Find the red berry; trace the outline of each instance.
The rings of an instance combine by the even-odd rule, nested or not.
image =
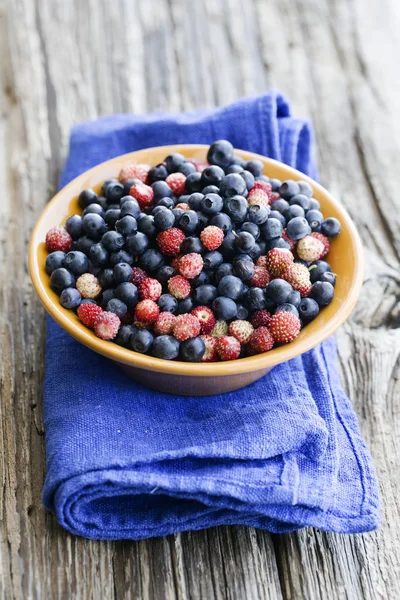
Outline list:
[[[139,302],[136,306],[134,314],[135,323],[136,325],[136,321],[146,323],[152,323],[156,321],[160,312],[159,306],[152,300],[147,299]]]
[[[321,259],[325,258],[329,252],[330,250],[330,242],[328,238],[326,236],[319,232],[313,232],[310,236],[314,237],[323,243],[324,247],[324,250],[321,256]]]
[[[88,328],[93,329],[95,322],[97,318],[103,311],[101,307],[95,304],[85,303],[80,305],[77,310],[77,315],[80,321]]]
[[[233,336],[242,344],[246,344],[249,342],[254,329],[253,325],[249,321],[241,320],[237,320],[230,323],[229,328],[229,334]]]
[[[216,324],[216,320],[214,315],[211,309],[205,306],[198,306],[191,311],[191,314],[195,316],[199,320],[201,327],[201,333],[206,334],[210,333]]]
[[[171,173],[165,180],[176,196],[182,196],[185,192],[185,188],[186,176],[181,173]]]
[[[307,267],[300,263],[292,263],[283,275],[283,279],[290,283],[295,290],[299,291],[302,297],[307,296],[311,288],[310,273]]]
[[[270,202],[269,196],[267,192],[260,188],[253,188],[249,192],[247,197],[247,201],[250,206],[256,205],[263,206],[269,206]]]
[[[195,316],[186,313],[177,316],[173,327],[173,335],[177,340],[181,342],[185,340],[190,338],[197,337],[200,333],[201,328],[199,320]]]
[[[214,362],[220,359],[217,350],[218,338],[210,335],[201,335],[200,337],[205,344],[205,351],[203,356],[200,362]]]
[[[190,206],[187,203],[183,202],[182,203],[178,203],[175,207],[175,208],[180,209],[184,211],[190,210]]]
[[[274,343],[274,339],[269,331],[267,327],[262,326],[258,328],[252,333],[249,344],[252,353],[257,354],[269,351],[273,347]]]
[[[65,228],[66,227],[60,226],[55,226],[48,231],[46,235],[45,242],[46,248],[48,252],[59,251],[68,252],[71,248],[72,242],[72,238]]]
[[[301,326],[299,318],[293,313],[285,311],[281,311],[274,314],[271,318],[269,329],[272,336],[277,343],[290,343],[298,336]]]
[[[201,172],[210,165],[208,162],[202,161],[198,161],[195,159],[191,159],[190,163],[191,162],[195,165],[197,172]]]
[[[231,336],[223,336],[218,339],[217,347],[217,351],[219,356],[223,361],[232,360],[239,358],[241,350],[241,345],[239,341],[235,337]]]
[[[271,314],[265,309],[261,309],[263,310],[256,311],[253,315],[251,321],[251,323],[255,329],[259,328],[260,327],[266,327],[268,326],[271,319]]]
[[[131,282],[132,283],[138,286],[142,281],[148,277],[148,276],[144,270],[143,270],[139,267],[132,267],[132,271]]]
[[[159,299],[162,293],[162,287],[158,280],[148,277],[142,281],[139,285],[138,290],[140,295],[142,299],[149,299],[155,301]]]
[[[256,260],[255,265],[267,268],[267,258],[264,254],[264,256],[261,256]]]
[[[129,179],[138,179],[145,183],[147,182],[148,172],[150,169],[150,165],[146,164],[129,164],[121,169],[119,175],[119,179],[123,184]]]
[[[189,281],[182,276],[178,275],[169,279],[168,284],[168,290],[175,298],[180,299],[184,299],[188,297],[191,291],[191,287]]]
[[[266,258],[267,267],[270,273],[275,276],[279,276],[283,274],[286,270],[293,262],[293,255],[289,250],[281,248],[272,248],[267,254],[267,260]]]
[[[224,233],[219,227],[215,226],[207,226],[200,234],[201,241],[207,250],[216,250],[222,244],[224,237]]]
[[[201,255],[197,253],[189,253],[181,257],[179,261],[179,271],[181,275],[188,279],[193,279],[199,275],[203,268],[203,259]]]
[[[154,331],[156,335],[172,335],[173,328],[176,320],[176,316],[171,313],[167,312],[160,313],[154,326]]]
[[[129,194],[134,197],[137,201],[139,205],[142,210],[152,204],[154,197],[154,193],[153,189],[149,186],[143,183],[136,183],[132,185],[129,191]]]
[[[270,198],[270,196],[272,192],[272,187],[270,183],[262,180],[256,180],[253,186],[250,191],[251,191],[259,189],[263,190]]]
[[[248,285],[251,287],[256,287],[265,288],[270,281],[270,275],[268,271],[265,267],[261,266],[255,266],[255,272],[252,278],[249,280]]]
[[[100,338],[104,340],[111,340],[115,338],[118,332],[121,323],[119,317],[112,312],[104,311],[97,318],[94,324],[94,331],[96,335]]]
[[[162,253],[169,256],[175,256],[179,254],[181,244],[185,238],[185,234],[180,229],[176,228],[172,228],[158,233],[157,238],[157,242]]]
[[[285,241],[289,243],[291,252],[294,253],[296,248],[297,242],[294,240],[293,240],[288,236],[286,228],[284,228],[282,233],[282,237]]]
[[[181,259],[183,255],[179,254],[171,261],[171,265],[175,270],[179,272],[179,265],[180,259]]]
[[[282,198],[281,197],[279,193],[277,192],[271,192],[271,205],[278,200]]]
[[[102,292],[102,288],[97,278],[93,274],[89,273],[84,273],[77,279],[76,283],[76,287],[80,293],[83,298],[93,299],[97,297]]]
[[[311,235],[308,235],[301,239],[297,242],[296,251],[299,257],[303,260],[307,262],[313,262],[320,259],[323,255],[325,251],[325,247],[322,241]]]

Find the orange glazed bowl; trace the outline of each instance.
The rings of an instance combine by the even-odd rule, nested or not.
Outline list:
[[[275,366],[310,350],[331,335],[347,319],[359,296],[363,279],[363,249],[358,233],[348,214],[326,189],[300,172],[280,162],[250,152],[235,150],[244,160],[259,159],[264,165],[264,173],[272,178],[298,180],[303,179],[311,185],[325,217],[336,217],[341,222],[342,228],[340,235],[332,241],[328,260],[337,276],[334,299],[315,319],[302,330],[294,342],[274,349],[266,353],[237,360],[214,363],[192,363],[165,360],[138,353],[97,337],[93,332],[80,323],[74,311],[63,308],[56,293],[50,287],[50,278],[45,269],[46,250],[44,241],[47,232],[52,226],[64,224],[68,217],[80,211],[77,198],[82,190],[89,187],[99,191],[103,181],[109,178],[117,178],[121,168],[133,162],[154,165],[160,163],[170,153],[179,152],[189,159],[206,160],[207,145],[173,145],[146,149],[123,155],[98,165],[75,179],[60,191],[55,196],[45,207],[32,233],[29,249],[29,268],[33,284],[42,303],[53,319],[75,339],[118,364],[129,377],[147,386],[170,394],[197,395],[208,395],[228,392],[248,385],[265,375]]]

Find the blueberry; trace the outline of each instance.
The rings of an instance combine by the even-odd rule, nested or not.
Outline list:
[[[81,236],[83,232],[82,223],[82,217],[76,213],[67,219],[65,225],[66,229],[71,236],[73,240],[77,239]]]
[[[300,190],[300,193],[311,198],[313,194],[313,190],[311,186],[308,182],[302,180],[297,182]]]
[[[184,211],[179,221],[179,227],[186,233],[191,233],[195,231],[197,227],[199,219],[198,213],[192,210]]]
[[[246,231],[240,231],[236,236],[235,245],[239,252],[244,253],[248,252],[254,247],[255,243],[255,239],[251,234]]]
[[[101,242],[108,252],[115,252],[119,250],[124,246],[125,240],[122,234],[113,230],[111,230],[104,233],[102,237]]]
[[[218,196],[220,192],[218,187],[214,185],[209,185],[205,187],[204,187],[201,192],[204,195],[202,196],[209,194],[218,194]]]
[[[263,168],[263,164],[260,160],[256,159],[251,159],[245,163],[244,167],[246,170],[251,172],[254,177],[258,177],[262,174]]]
[[[183,209],[178,208],[174,208],[173,210],[172,208],[172,213],[174,216],[175,221],[174,224],[175,228],[179,223],[180,218],[184,212]]]
[[[248,204],[246,200],[242,195],[236,195],[226,200],[225,209],[226,212],[230,217],[234,223],[240,223],[245,221],[248,209]]]
[[[64,260],[66,254],[61,251],[55,251],[47,255],[45,263],[45,269],[47,274],[51,275],[53,271],[63,266]]]
[[[201,178],[201,173],[197,172],[188,175],[185,182],[185,187],[188,193],[200,192],[203,186],[202,187]]]
[[[308,210],[305,216],[310,226],[312,231],[319,231],[321,228],[321,223],[323,222],[324,218],[322,214],[319,210],[313,209],[309,210]]]
[[[132,276],[133,271],[131,266],[127,263],[117,263],[113,269],[113,277],[116,285],[125,282],[129,282]]]
[[[334,288],[332,284],[328,282],[317,281],[312,285],[309,293],[309,297],[313,299],[317,302],[320,307],[324,307],[328,305],[332,301],[334,294]]]
[[[75,277],[70,271],[65,268],[61,267],[54,270],[51,275],[50,280],[50,286],[52,290],[59,294],[66,288],[75,287]]]
[[[70,251],[65,257],[63,266],[70,270],[74,275],[78,276],[88,271],[89,262],[87,256],[83,252],[79,251]]]
[[[165,197],[157,201],[156,204],[157,207],[164,207],[168,209],[173,209],[175,205],[175,202],[173,198]]]
[[[284,312],[290,312],[298,317],[299,317],[299,313],[297,308],[292,304],[287,302],[280,305],[276,308],[275,313],[286,311]]]
[[[191,210],[197,211],[201,210],[201,206],[204,196],[203,194],[199,192],[195,192],[190,195],[188,199],[188,204]]]
[[[195,236],[189,236],[182,242],[180,248],[180,252],[183,254],[196,253],[201,254],[204,252],[204,248],[199,238]]]
[[[278,238],[282,235],[283,229],[282,223],[278,219],[269,217],[266,222],[261,225],[260,229],[262,238],[268,241],[273,239]]]
[[[198,305],[207,305],[211,304],[216,297],[217,293],[217,288],[210,284],[205,284],[199,286],[194,289],[193,294],[193,298],[194,302]]]
[[[157,232],[156,228],[154,224],[154,217],[151,215],[142,214],[137,222],[138,227],[138,231],[147,235],[148,239],[149,238],[153,237]]]
[[[170,265],[165,265],[161,267],[156,271],[155,278],[163,285],[165,285],[171,277],[172,277],[178,274],[175,268]]]
[[[116,252],[115,252],[110,255],[109,262],[109,266],[112,267],[119,263],[127,263],[131,265],[132,265],[134,261],[132,256],[127,252],[124,250],[120,250]]]
[[[124,195],[128,195],[131,188],[133,184],[137,182],[137,180],[133,178],[130,178],[126,180],[124,184]],[[120,199],[120,203],[121,205],[121,201]]]
[[[185,194],[178,197],[175,197],[174,201],[175,203],[175,205],[182,203],[186,203],[187,204],[191,194]]]
[[[237,304],[237,317],[235,317],[239,320],[247,320],[249,313],[248,309],[243,305],[241,304]]]
[[[92,245],[89,252],[89,257],[94,266],[103,266],[107,265],[109,258],[109,254],[102,244],[99,242]]]
[[[223,201],[221,197],[217,194],[208,194],[204,196],[201,205],[201,209],[205,214],[212,215],[216,215],[222,211],[223,205]]]
[[[118,333],[116,337],[113,341],[117,344],[123,347],[127,348],[131,348],[131,340],[133,333],[138,330],[132,325],[122,325],[118,331]]]
[[[222,264],[224,259],[222,254],[219,251],[215,250],[214,251],[210,251],[205,253],[203,257],[204,267],[202,267],[206,270],[213,270],[217,268]]]
[[[276,306],[278,306],[287,302],[290,295],[293,290],[292,286],[289,283],[282,279],[278,278],[278,279],[273,280],[267,285],[265,293],[266,293],[266,298],[270,299]]]
[[[299,216],[292,219],[288,222],[287,227],[287,233],[289,237],[293,240],[300,240],[311,232],[311,230],[307,220],[303,217]]]
[[[129,197],[130,198],[121,205],[121,218],[122,218],[127,215],[130,215],[137,219],[140,217],[141,211],[138,203],[136,199]]]
[[[292,197],[289,202],[290,206],[296,205],[301,206],[305,212],[306,211],[309,210],[310,198],[307,196],[303,194],[296,194],[298,195]]]
[[[208,271],[208,272],[203,270],[196,278],[192,279],[192,284],[194,288],[198,287],[202,285],[212,283],[213,276],[213,272],[212,271]]]
[[[236,164],[231,164],[229,167],[225,168],[225,174],[236,173],[242,173],[243,171],[243,166]]]
[[[225,236],[223,241],[219,249],[223,255],[226,260],[230,259],[234,256],[235,252],[235,236],[232,231],[229,231]]]
[[[231,263],[222,263],[217,269],[215,273],[215,277],[214,278],[216,285],[218,285],[222,278],[226,276],[233,275],[233,268]]]
[[[170,294],[162,294],[160,298],[159,298],[157,302],[160,309],[160,312],[168,312],[175,313],[178,307],[178,302],[176,298],[175,298]]]
[[[231,162],[232,165],[238,165],[244,168],[245,162],[245,161],[241,156],[237,155],[233,155]]]
[[[146,330],[141,330],[137,329],[137,330],[133,332],[130,340],[131,346],[133,350],[140,353],[145,354],[149,351],[153,343],[154,338],[150,331]]]
[[[177,172],[184,174],[186,177],[192,174],[197,172],[194,164],[188,161],[187,161],[183,163],[178,167]]]
[[[155,249],[147,249],[140,257],[140,264],[141,268],[147,272],[151,271],[155,271],[159,268],[164,264],[164,257],[161,252]]]
[[[259,225],[263,224],[267,222],[270,211],[269,207],[257,205],[253,205],[249,207],[247,217],[250,222]]]
[[[320,204],[318,200],[314,198],[310,198],[309,207],[310,210],[316,209],[314,210],[320,210]]]
[[[282,184],[281,180],[280,180],[276,178],[271,178],[269,181],[270,184],[273,192],[278,192]]]
[[[269,219],[275,219],[279,220],[282,225],[282,227],[285,227],[286,225],[286,220],[282,213],[276,210],[271,210],[271,212],[269,214]]]
[[[331,272],[332,271],[325,271],[320,277],[319,281],[324,282],[328,282],[334,287],[336,283],[336,274]]]
[[[117,209],[113,208],[115,209],[108,209],[105,213],[105,214],[104,218],[106,223],[110,228],[114,228],[116,223],[120,218],[121,214],[121,212],[119,208]]]
[[[103,234],[106,230],[106,224],[104,220],[100,215],[96,214],[88,214],[82,217],[82,226],[85,233],[93,239],[96,240],[100,239]]]
[[[98,276],[98,279],[101,286],[103,290],[109,288],[113,287],[114,285],[113,269],[107,268],[103,269],[102,269]]]
[[[245,181],[247,190],[249,190],[254,186],[255,180],[255,179],[253,175],[250,171],[247,170],[243,170],[239,173],[244,180]]]
[[[212,217],[210,221],[210,225],[213,225],[219,227],[224,233],[225,234],[232,229],[232,222],[229,216],[222,212],[218,214],[217,214]]]
[[[219,140],[210,145],[207,155],[207,159],[210,164],[217,165],[223,168],[228,167],[232,163],[234,156],[234,150],[232,145],[229,141],[225,140]]]
[[[235,318],[237,315],[237,306],[233,299],[223,296],[219,296],[212,302],[212,309],[216,318],[221,319],[226,321]]]
[[[313,262],[309,267],[311,283],[316,283],[314,282],[319,281],[323,273],[330,271],[331,271],[331,267],[329,263],[325,261],[321,260],[316,260],[318,261]]]
[[[242,280],[235,276],[231,275],[226,275],[219,281],[218,288],[218,295],[223,296],[236,300],[242,295],[243,287]]]
[[[102,192],[109,202],[117,202],[123,197],[124,193],[124,185],[120,182],[116,180],[110,180],[110,182],[103,184]]]
[[[198,219],[197,230],[199,232],[201,232],[209,223],[209,216],[202,212],[197,212]]]
[[[60,295],[60,303],[64,308],[71,309],[76,308],[80,305],[81,301],[81,295],[79,291],[75,288],[71,287],[68,287],[63,289]]]
[[[180,165],[185,162],[185,158],[182,154],[178,153],[171,153],[171,154],[167,156],[163,162],[164,162],[167,169],[169,173],[176,172]]]
[[[104,218],[105,214],[105,212],[101,206],[97,203],[93,203],[84,209],[82,216],[83,217],[88,214],[96,214]]]
[[[85,208],[91,204],[97,202],[98,196],[92,189],[85,189],[79,194],[78,199],[78,203],[81,209]]]
[[[246,281],[250,279],[254,275],[255,271],[254,263],[250,260],[243,258],[241,258],[235,262],[233,266],[233,271],[234,275],[241,279],[242,281]]]
[[[125,246],[127,251],[134,256],[139,256],[145,252],[149,245],[149,240],[146,234],[139,231],[134,232],[126,238]]]
[[[340,233],[341,229],[341,225],[339,221],[335,218],[331,217],[324,220],[321,225],[321,231],[325,236],[330,237],[335,237]]]
[[[262,254],[262,250],[259,244],[257,243],[256,243],[251,250],[248,251],[248,253],[250,257],[253,261],[256,261]]]
[[[299,307],[301,301],[301,297],[300,293],[296,290],[293,290],[289,296],[286,301],[287,303],[291,304],[297,308]]]
[[[290,205],[289,207],[283,214],[287,222],[291,220],[292,219],[299,217],[303,217],[305,216],[305,212],[303,208],[299,205],[295,204],[294,205]]]
[[[133,283],[127,282],[122,282],[115,288],[114,293],[117,298],[126,304],[129,310],[132,310],[136,305],[138,301],[138,292],[137,288]]]
[[[154,216],[154,225],[160,230],[165,230],[169,229],[173,227],[175,223],[175,218],[171,210],[167,208],[161,207],[165,210],[160,210]]]
[[[107,289],[103,291],[101,295],[101,305],[104,310],[110,300],[115,297],[114,289]]]
[[[245,180],[237,173],[232,173],[224,176],[220,183],[220,191],[221,195],[227,198],[230,198],[237,195],[243,195],[247,189]]]
[[[241,232],[246,232],[250,234],[251,234],[254,239],[255,240],[259,240],[258,239],[260,235],[260,230],[257,224],[253,223],[254,222],[247,221],[242,224],[241,228]]]
[[[137,221],[132,215],[127,215],[122,218],[117,220],[115,224],[115,230],[120,234],[124,236],[128,236],[137,230],[138,226]]]
[[[289,206],[290,206],[288,202],[284,199],[282,198],[273,203],[271,208],[275,211],[279,212],[283,215],[287,209],[288,211]]]
[[[268,251],[267,246],[267,242],[259,239],[256,244],[259,248],[261,253],[260,256],[262,255],[266,255],[266,254]]]
[[[203,188],[209,185],[214,185],[218,187],[222,179],[225,175],[224,170],[220,167],[216,165],[214,165],[205,168],[202,172],[201,177],[201,181]]]
[[[308,297],[302,299],[299,305],[298,310],[299,314],[301,318],[304,322],[309,322],[315,318],[319,313],[319,304],[313,299]]]
[[[266,308],[266,303],[264,291],[260,288],[256,287],[253,287],[248,290],[243,299],[245,305],[250,311],[254,311],[261,310]]]
[[[98,304],[95,300],[86,298],[84,298],[81,300],[81,304],[89,304],[98,305]]]
[[[193,309],[195,306],[193,299],[191,297],[187,297],[189,298],[179,300],[178,303],[178,307],[176,311],[176,314],[183,314],[190,313]]]
[[[179,348],[180,344],[174,337],[167,335],[161,335],[163,336],[156,337],[153,342],[152,351],[153,356],[161,359],[172,360],[176,358],[179,354]]]
[[[279,189],[279,194],[280,192],[281,197],[287,200],[300,193],[300,189],[298,183],[292,180],[287,180],[282,183],[282,184]]]
[[[273,238],[267,242],[267,251],[268,251],[274,248],[281,248],[290,250],[290,245],[285,239],[281,238]]]
[[[152,183],[160,181],[165,180],[168,175],[168,171],[165,165],[164,164],[160,164],[151,168],[148,173],[148,181],[151,185]]]
[[[183,361],[190,362],[200,362],[205,352],[205,342],[199,337],[184,340],[180,346],[180,357]]]
[[[114,299],[109,300],[106,306],[106,310],[115,314],[121,319],[122,318],[126,315],[127,311],[127,306],[124,302],[117,298],[112,298]]]
[[[83,252],[87,255],[89,254],[90,250],[90,249],[95,243],[95,241],[89,237],[85,235],[79,238],[77,242],[77,248],[78,250]]]

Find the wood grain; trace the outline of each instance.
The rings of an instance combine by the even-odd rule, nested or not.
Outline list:
[[[400,590],[399,526],[400,326],[399,296],[400,218],[397,174],[400,170],[399,61],[400,4],[393,0],[329,0],[114,0],[0,0],[0,390],[0,598],[149,599],[300,599],[337,598],[398,599]],[[340,536],[307,529],[291,535],[277,536],[243,527],[225,527],[139,542],[97,543],[73,537],[63,531],[41,505],[45,453],[42,414],[44,315],[30,284],[26,263],[27,240],[38,214],[53,192],[68,148],[68,134],[72,124],[108,113],[190,109],[229,102],[242,95],[259,93],[269,86],[278,87],[291,97],[296,115],[313,117],[322,182],[345,204],[361,232],[367,253],[366,283],[358,306],[338,336],[343,382],[353,401],[374,457],[383,500],[383,525],[377,533],[355,536]]]

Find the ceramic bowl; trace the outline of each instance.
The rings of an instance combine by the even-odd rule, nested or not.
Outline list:
[[[348,317],[358,298],[363,280],[363,251],[358,233],[348,214],[326,189],[297,170],[274,160],[248,152],[237,150],[236,153],[246,160],[257,158],[264,164],[264,173],[271,177],[282,179],[305,180],[309,182],[325,216],[332,216],[340,220],[342,227],[341,234],[332,241],[328,260],[337,276],[334,298],[330,305],[322,310],[316,319],[305,327],[294,342],[265,353],[235,361],[204,364],[162,360],[137,353],[96,337],[94,333],[81,324],[73,311],[65,309],[60,305],[58,297],[51,289],[45,267],[46,250],[44,242],[46,233],[52,226],[64,223],[72,213],[80,212],[76,198],[82,189],[90,187],[99,192],[102,181],[117,176],[121,168],[131,162],[157,164],[172,152],[180,152],[188,158],[206,160],[207,145],[177,145],[146,149],[120,156],[98,165],[78,177],[57,193],[44,209],[32,233],[29,249],[29,268],[34,287],[41,301],[48,312],[62,328],[80,342],[118,364],[129,377],[145,385],[171,394],[206,395],[228,392],[248,385],[265,375],[275,366],[293,358],[311,349],[331,335]]]

